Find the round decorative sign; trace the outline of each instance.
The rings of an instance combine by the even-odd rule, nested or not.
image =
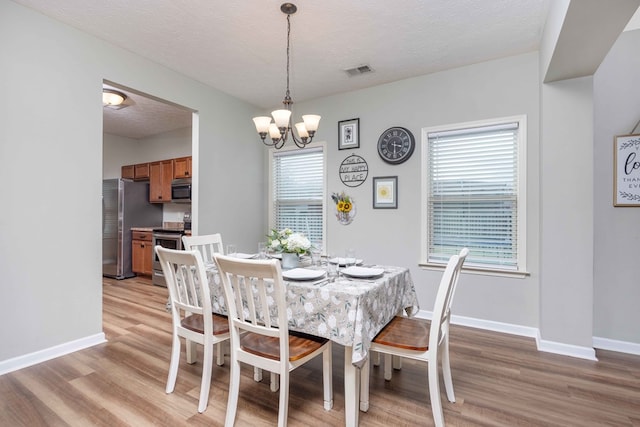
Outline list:
[[[356,155],[350,155],[341,163],[339,173],[342,183],[349,187],[356,187],[364,183],[368,175],[368,164],[363,157]]]

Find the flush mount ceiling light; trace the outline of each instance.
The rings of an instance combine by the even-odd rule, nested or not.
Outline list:
[[[103,89],[103,106],[118,106],[122,104],[126,99],[126,95],[120,92],[110,89]]]
[[[293,102],[290,95],[289,84],[290,40],[290,17],[297,11],[297,7],[291,3],[283,3],[280,8],[283,13],[287,15],[287,46],[286,53],[287,59],[286,66],[286,93],[283,101],[284,109],[276,110],[271,113],[273,117],[273,124],[270,117],[257,117],[253,118],[258,133],[265,145],[274,147],[278,149],[282,148],[290,135],[295,144],[300,148],[304,148],[307,144],[311,143],[314,135],[317,130],[321,116],[317,115],[302,115],[303,122],[295,123],[298,137],[294,134],[291,124],[291,106]],[[271,142],[266,140],[267,133],[271,139]]]

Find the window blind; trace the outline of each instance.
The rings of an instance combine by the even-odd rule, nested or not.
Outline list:
[[[518,217],[518,123],[512,123],[432,133],[428,133],[428,157],[427,238],[428,262],[445,263],[451,255],[456,254],[463,247],[468,247],[470,251],[466,265],[511,270],[518,270]]]
[[[289,228],[296,232],[303,232],[313,244],[322,244],[323,240],[324,163],[323,148],[307,148],[303,150],[286,151],[274,153],[272,158],[273,178],[273,191],[272,198],[273,216],[275,220],[275,228],[279,230]]]

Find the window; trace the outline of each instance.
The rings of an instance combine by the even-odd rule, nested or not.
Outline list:
[[[525,216],[526,208],[525,187],[525,154],[526,127],[525,116],[480,123],[471,123],[423,130],[423,195],[426,199],[423,204],[423,245],[422,262],[431,265],[445,264],[450,256],[458,252],[463,247],[468,247],[470,252],[464,267],[486,270],[510,271],[525,273]]]
[[[325,210],[325,145],[321,143],[301,149],[283,150],[270,150],[270,184],[269,221],[270,227],[280,230],[287,228],[304,233],[314,245],[322,248],[325,234],[324,220]]]

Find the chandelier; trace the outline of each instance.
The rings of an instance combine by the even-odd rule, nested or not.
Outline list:
[[[304,148],[307,144],[311,143],[319,124],[321,116],[317,115],[302,115],[303,122],[296,123],[295,126],[298,134],[298,138],[294,133],[291,125],[291,106],[293,102],[290,95],[289,84],[290,40],[290,17],[297,11],[297,7],[291,3],[285,3],[280,6],[281,11],[287,15],[287,46],[286,53],[287,57],[286,82],[286,92],[283,102],[284,108],[279,110],[272,111],[273,123],[271,117],[263,116],[253,118],[258,133],[265,145],[278,149],[282,148],[290,136],[296,145],[300,148]],[[268,133],[271,143],[266,139]]]

